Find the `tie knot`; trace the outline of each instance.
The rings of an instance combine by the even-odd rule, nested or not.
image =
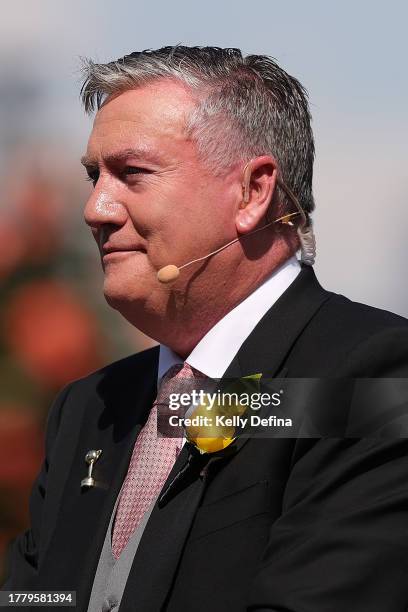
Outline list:
[[[192,382],[196,379],[203,379],[207,377],[204,374],[186,362],[182,364],[177,364],[169,368],[165,373],[162,378],[160,383],[160,387],[167,384],[170,381],[176,379],[190,379]]]
[[[158,420],[158,430],[161,435],[168,437],[182,437],[182,428],[179,426],[175,426],[170,423],[169,417],[176,415],[182,416],[190,404],[193,393],[199,391],[202,386],[209,380],[205,375],[185,362],[184,364],[178,364],[169,368],[162,378],[159,385],[156,400]]]

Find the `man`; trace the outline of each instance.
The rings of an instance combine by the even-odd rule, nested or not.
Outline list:
[[[76,591],[77,609],[152,612],[250,611],[333,612],[341,611],[401,612],[408,607],[407,559],[408,555],[408,442],[403,438],[260,438],[235,441],[222,452],[199,455],[189,443],[172,449],[150,435],[157,409],[155,399],[165,379],[173,383],[183,365],[194,377],[244,377],[260,372],[265,378],[406,377],[408,330],[406,319],[347,300],[320,287],[311,266],[298,263],[296,253],[300,247],[308,264],[312,255],[309,214],[313,210],[312,173],[314,150],[307,99],[301,84],[265,56],[243,56],[238,49],[174,47],[132,54],[106,65],[89,62],[82,93],[86,111],[98,108],[83,163],[94,186],[84,214],[100,249],[104,274],[104,292],[108,303],[138,328],[158,341],[160,346],[122,360],[66,387],[57,398],[48,421],[46,458],[31,497],[32,528],[15,543],[7,589]],[[158,282],[157,273],[170,264],[180,267],[168,277],[169,283]],[[90,460],[89,486],[83,485],[90,450],[99,451]]]

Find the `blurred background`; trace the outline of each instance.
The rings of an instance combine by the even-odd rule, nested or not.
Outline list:
[[[7,542],[27,526],[28,494],[42,459],[44,423],[50,404],[61,386],[111,361],[151,345],[152,341],[139,333],[106,306],[101,291],[102,277],[95,244],[81,216],[90,188],[78,159],[84,152],[92,121],[84,115],[79,100],[81,55],[106,62],[133,51],[176,43],[241,47],[244,53],[269,54],[309,89],[317,152],[314,183],[316,203],[315,225],[318,242],[317,274],[323,286],[352,298],[408,317],[408,293],[406,288],[407,234],[407,198],[408,86],[406,66],[408,46],[406,34],[408,7],[406,1],[346,0],[339,2],[258,0],[257,4],[236,0],[193,2],[177,0],[171,2],[71,0],[1,0],[0,60],[0,312],[0,584]]]

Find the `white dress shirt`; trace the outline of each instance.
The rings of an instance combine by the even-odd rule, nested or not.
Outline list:
[[[296,278],[301,269],[299,261],[294,255],[276,269],[270,276],[247,297],[215,324],[200,341],[185,360],[189,365],[211,378],[221,378],[241,346],[260,320]],[[158,383],[170,367],[177,364],[183,363],[183,359],[170,348],[164,345],[160,345],[158,373]]]

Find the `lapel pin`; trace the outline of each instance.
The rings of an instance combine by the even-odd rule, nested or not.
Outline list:
[[[88,488],[95,486],[95,481],[92,475],[94,464],[99,458],[102,452],[101,448],[100,450],[90,450],[86,453],[85,457],[85,461],[88,466],[88,473],[86,477],[81,481],[81,488],[85,487]]]

